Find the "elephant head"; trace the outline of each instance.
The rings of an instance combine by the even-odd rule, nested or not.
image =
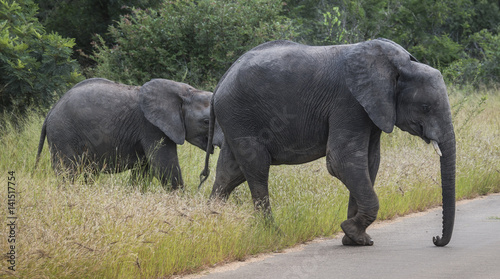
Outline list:
[[[434,244],[438,246],[444,246],[450,241],[454,225],[455,205],[455,137],[452,123],[450,106],[445,84],[442,75],[438,70],[420,63],[404,49],[392,41],[382,39],[357,44],[351,50],[346,59],[347,67],[347,86],[353,95],[364,108],[375,125],[387,133],[392,132],[394,125],[409,133],[421,137],[426,143],[432,143],[440,157],[442,182],[443,210],[443,237],[434,237]]]
[[[140,106],[147,120],[157,127],[169,138],[178,145],[183,144],[185,140],[198,147],[204,150],[207,148],[210,111],[210,100],[213,93],[196,89],[187,84],[164,79],[154,79],[141,86],[139,93],[139,98]]]

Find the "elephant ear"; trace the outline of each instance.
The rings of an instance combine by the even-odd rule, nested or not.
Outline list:
[[[416,60],[406,50],[397,44],[384,38],[383,40],[374,40],[356,44],[351,50],[347,56],[347,73],[346,84],[352,94],[356,99],[364,108],[375,125],[385,132],[388,133],[392,132],[396,121],[396,105],[397,99],[396,92],[397,80],[400,74],[405,68],[410,66],[411,60]]]
[[[186,133],[182,108],[183,98],[187,90],[183,84],[164,79],[153,79],[142,86],[139,91],[139,100],[140,106],[147,120],[160,129],[168,137],[177,144],[184,144]]]

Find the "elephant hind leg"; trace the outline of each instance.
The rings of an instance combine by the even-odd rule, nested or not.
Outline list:
[[[63,177],[64,180],[68,180],[72,183],[74,183],[79,173],[83,168],[83,163],[79,158],[74,150],[67,146],[63,146],[63,149],[60,149],[53,144],[51,147],[51,155],[52,167],[56,175]],[[86,178],[84,183],[87,183]]]
[[[248,137],[236,139],[231,142],[231,146],[225,141],[222,146],[217,165],[217,171],[215,183],[211,194],[211,198],[222,198],[224,201],[234,189],[237,186],[247,180],[248,182],[255,208],[264,211],[266,215],[270,215],[270,207],[268,189],[268,178],[270,163],[270,156],[264,146],[259,143],[256,139]]]
[[[262,211],[267,217],[271,217],[271,208],[269,200],[268,184],[269,170],[271,163],[271,157],[265,146],[259,142],[255,137],[247,137],[245,138],[240,138],[233,141],[234,145],[233,152],[236,159],[248,183],[254,204],[256,210]]]
[[[227,200],[229,196],[236,187],[242,183],[246,181],[246,179],[243,173],[230,148],[226,142],[224,142],[221,149],[217,163],[216,176],[215,180],[210,197],[211,200],[216,199],[222,199],[223,201]]]

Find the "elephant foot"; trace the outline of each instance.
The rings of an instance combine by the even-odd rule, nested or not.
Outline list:
[[[341,227],[345,234],[342,240],[342,244],[348,246],[372,246],[374,242],[371,238],[365,231],[365,229],[359,229],[355,222],[350,219],[342,222]]]
[[[373,245],[373,241],[371,240],[370,236],[366,234],[367,238],[368,236],[368,241],[363,243],[366,243],[364,244],[360,244],[354,241],[349,237],[346,235],[343,236],[342,240],[342,244],[345,246],[371,246]]]

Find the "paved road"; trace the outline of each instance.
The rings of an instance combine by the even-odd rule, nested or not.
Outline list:
[[[208,279],[240,278],[244,279],[255,278],[355,278],[468,278],[500,278],[500,195],[497,194],[459,204],[457,210],[454,233],[451,242],[445,247],[435,247],[432,242],[432,236],[440,234],[441,210],[434,210],[417,216],[401,218],[389,224],[377,226],[368,230],[375,243],[373,247],[346,247],[342,246],[340,237],[307,245],[300,251],[276,254],[263,260],[241,265],[236,269],[222,272],[216,269],[199,278]]]

